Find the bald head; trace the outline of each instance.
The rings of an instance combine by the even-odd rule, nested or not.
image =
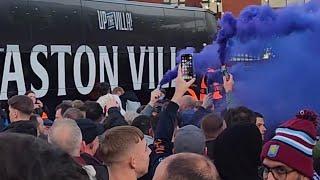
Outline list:
[[[193,98],[193,97],[189,95],[186,95],[184,96],[180,99],[179,104],[180,110],[183,110],[193,108],[195,107],[196,102]]]
[[[50,130],[48,136],[48,142],[55,145],[67,153],[71,156],[77,157],[80,156],[80,148],[82,140],[82,136],[81,131],[77,124],[74,120],[70,119],[64,119],[60,121],[55,121]]]
[[[204,156],[192,153],[180,153],[178,154],[172,155],[163,160],[159,165],[156,170],[153,180],[168,180],[166,179],[175,180],[218,180],[220,179],[217,171],[215,167],[210,160],[205,157]]]

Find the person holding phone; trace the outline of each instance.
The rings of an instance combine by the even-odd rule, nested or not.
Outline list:
[[[30,90],[31,91],[28,91],[24,94],[27,96],[31,99],[34,105],[34,112],[32,113],[40,115],[42,119],[48,119],[48,113],[47,108],[45,108],[43,104],[40,100],[36,98],[36,96],[35,92],[34,92]]]

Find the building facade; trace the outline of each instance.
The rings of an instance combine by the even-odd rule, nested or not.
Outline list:
[[[250,5],[268,5],[273,8],[281,8],[294,4],[299,4],[307,2],[311,0],[137,0],[135,1],[147,2],[156,3],[173,4],[179,6],[188,6],[201,7],[206,9],[210,9],[212,12],[217,13],[219,17],[220,17],[223,12],[231,12],[236,16],[238,16],[242,9]]]

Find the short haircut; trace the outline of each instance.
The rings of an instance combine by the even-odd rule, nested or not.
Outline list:
[[[61,109],[61,114],[63,115],[67,109],[68,109],[72,107],[72,104],[68,102],[62,102],[62,103],[57,106],[56,105],[55,111],[58,111],[56,110]]]
[[[202,128],[207,139],[208,138],[213,138],[217,136],[217,132],[223,127],[223,123],[224,121],[218,114],[214,113],[211,113],[205,116],[204,116],[201,124],[201,128]]]
[[[109,93],[110,93],[110,85],[108,83],[104,82],[102,83],[95,83],[95,84],[91,92],[89,93],[88,98],[88,99],[96,101],[94,100],[96,100],[100,97]]]
[[[62,118],[66,118],[73,119],[75,120],[84,118],[84,115],[79,109],[75,108],[70,108],[68,109],[64,112],[62,116],[64,117]]]
[[[100,83],[98,84],[98,88],[100,92],[100,96],[102,96],[107,94],[111,92],[111,88],[109,84],[105,82]]]
[[[8,104],[10,107],[19,111],[23,114],[27,115],[31,115],[34,110],[34,105],[32,101],[28,96],[24,95],[15,95],[8,100]]]
[[[88,176],[84,170],[80,166],[76,164],[68,154],[56,148],[49,144],[45,141],[39,138],[34,137],[30,135],[23,134],[9,133],[0,133],[0,179],[5,180],[5,179],[26,180],[85,180],[89,180]]]
[[[94,101],[86,101],[84,104],[83,108],[79,110],[82,110],[86,112],[86,118],[90,119],[96,122],[101,120],[101,118],[103,115],[103,110],[99,103],[98,103]]]
[[[82,139],[82,134],[80,129],[75,121],[71,119],[64,119],[59,121],[55,121],[50,129],[48,136],[48,140],[51,144],[55,145],[72,156],[75,156],[78,151],[79,153]]]
[[[149,135],[149,130],[151,127],[151,117],[145,115],[141,115],[137,117],[133,120],[131,125],[138,128],[139,129],[146,135]]]
[[[79,109],[82,108],[83,104],[84,106],[84,102],[80,100],[76,100],[72,101],[72,107],[75,108]]]
[[[116,93],[121,92],[122,95],[124,93],[124,89],[121,87],[116,87],[112,90],[112,94],[118,94]]]
[[[254,112],[248,108],[243,106],[241,106],[239,107],[227,110],[228,111],[224,114],[224,118],[226,122],[227,126],[228,127],[229,127],[236,124],[241,123],[254,123],[255,125],[256,120],[256,116]]]
[[[172,156],[168,162],[166,169],[166,171],[167,179],[174,180],[218,180],[219,176],[217,171],[211,161],[205,157],[201,155],[190,153],[180,153]]]
[[[100,148],[103,161],[107,164],[110,164],[118,162],[125,160],[129,150],[132,149],[132,145],[139,143],[144,137],[143,133],[137,128],[132,126],[119,126],[106,131],[105,138],[102,143]]]

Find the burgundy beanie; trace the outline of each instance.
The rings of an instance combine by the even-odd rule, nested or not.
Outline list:
[[[312,150],[316,143],[317,137],[316,130],[318,115],[312,111],[308,110],[302,110],[297,114],[295,119],[290,120],[286,122],[276,129],[276,135],[269,141],[264,145],[261,155],[261,159],[267,158],[271,160],[281,162],[292,168],[297,171],[301,174],[309,178],[313,178],[313,165]]]

